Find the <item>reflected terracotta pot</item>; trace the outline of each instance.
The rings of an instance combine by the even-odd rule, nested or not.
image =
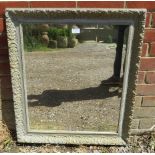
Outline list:
[[[46,45],[50,44],[49,43],[49,41],[48,32],[43,32],[41,37],[42,43],[44,43]]]
[[[67,37],[62,36],[58,36],[57,40],[57,44],[59,48],[67,48],[68,44],[68,40]]]
[[[39,26],[39,28],[41,32],[45,32],[49,30],[49,25],[47,24],[43,24]]]
[[[50,48],[57,48],[57,41],[55,40],[50,40],[48,46]]]
[[[73,48],[77,45],[78,41],[75,37],[69,37],[68,40],[68,46],[69,48]]]

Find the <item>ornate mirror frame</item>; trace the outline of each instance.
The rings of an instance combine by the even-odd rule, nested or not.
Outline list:
[[[42,143],[65,144],[89,144],[112,145],[125,145],[125,141],[129,133],[132,115],[132,109],[134,101],[136,74],[138,69],[139,59],[139,53],[140,55],[143,39],[144,32],[146,13],[145,9],[80,9],[67,9],[59,8],[52,9],[48,8],[44,9],[7,8],[6,11],[6,20],[8,41],[11,72],[13,93],[14,106],[16,125],[17,136],[18,142],[29,143]],[[73,132],[69,131],[51,131],[53,132],[29,130],[29,126],[27,100],[26,90],[25,69],[23,43],[22,23],[75,23],[79,23],[83,24],[92,23],[116,25],[129,25],[128,47],[126,55],[125,70],[124,75],[123,88],[121,102],[121,106],[119,118],[119,124],[117,133],[113,132],[95,132],[77,131]]]

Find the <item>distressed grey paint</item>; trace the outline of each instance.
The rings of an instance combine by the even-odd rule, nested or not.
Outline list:
[[[134,103],[135,87],[136,74],[139,61],[138,57],[141,50],[142,42],[143,38],[145,21],[146,15],[146,10],[142,9],[137,10],[131,9],[130,10],[124,9],[64,9],[60,8],[52,9],[10,9],[12,8],[6,10],[6,19],[8,40],[9,52],[11,71],[13,94],[15,115],[16,120],[16,124],[17,136],[19,142],[38,143],[48,143],[71,144],[93,144],[116,145],[125,145],[124,141],[128,135],[132,116],[131,114],[132,110],[132,104]],[[120,117],[119,122],[119,128],[118,133],[112,133],[100,132],[96,133],[90,132],[57,132],[59,131],[51,132],[37,132],[29,130],[28,122],[26,88],[25,75],[24,58],[23,51],[22,28],[21,24],[25,23],[89,23],[99,23],[119,25],[130,25],[130,32],[128,45],[129,47],[127,53],[128,53],[125,70],[125,79],[123,85],[123,89],[121,107]]]

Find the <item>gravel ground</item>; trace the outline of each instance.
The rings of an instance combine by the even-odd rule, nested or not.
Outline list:
[[[117,131],[118,121],[120,106],[121,88],[117,86],[112,86],[100,85],[102,80],[109,78],[113,72],[113,66],[115,54],[115,49],[114,44],[110,45],[101,43],[90,42],[86,42],[82,44],[78,44],[75,48],[65,49],[56,50],[51,52],[30,52],[25,54],[26,66],[27,89],[28,99],[28,108],[30,127],[31,129],[46,130],[59,130],[82,131]]]
[[[0,153],[8,152],[9,153],[16,153],[20,152],[25,153],[154,153],[155,151],[155,136],[154,134],[139,136],[135,136],[130,138],[129,141],[126,146],[105,146],[85,145],[62,145],[42,144],[20,144],[16,142],[15,138],[15,134],[10,134],[10,133],[6,126],[1,122],[0,123]]]

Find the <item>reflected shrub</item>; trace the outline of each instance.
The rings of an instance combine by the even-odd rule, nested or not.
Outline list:
[[[31,51],[35,49],[38,49],[45,46],[42,42],[41,37],[42,36],[38,26],[30,24],[29,25],[25,24],[27,25],[23,25],[23,35],[24,45],[24,49],[27,51]]]
[[[41,49],[43,50],[49,48],[60,48],[75,47],[76,43],[77,45],[77,40],[75,35],[71,33],[71,27],[65,26],[50,26],[47,24],[41,24],[43,25],[35,24],[25,24],[24,26],[23,24],[23,29],[24,45],[24,49],[27,51],[39,50]]]

